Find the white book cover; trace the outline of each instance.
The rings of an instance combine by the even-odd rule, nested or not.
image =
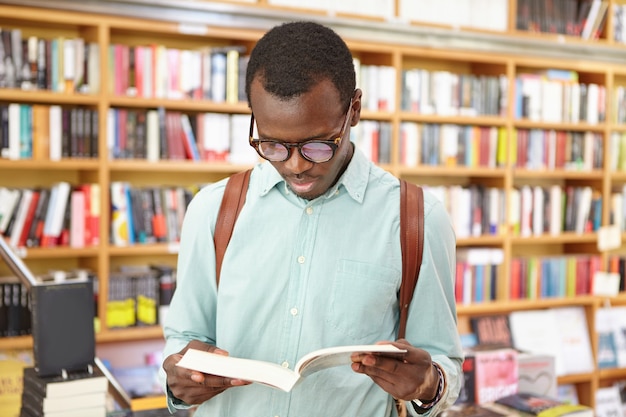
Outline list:
[[[157,110],[152,109],[147,111],[146,118],[146,147],[147,151],[146,156],[146,160],[152,162],[157,162],[160,157],[160,139],[159,135],[160,129],[159,125],[158,112]]]
[[[555,367],[557,376],[565,375],[564,361],[560,347],[561,341],[555,314],[551,309],[538,310],[514,311],[509,314],[509,320],[512,338],[514,347],[519,350],[526,351],[538,354],[546,354],[555,357]]]
[[[62,108],[58,105],[53,105],[49,107],[49,157],[51,161],[59,161],[62,157]]]
[[[521,189],[521,207],[520,228],[522,237],[530,237],[532,234],[533,201],[533,195],[531,186],[527,185],[523,185]]]
[[[98,94],[100,91],[101,78],[100,77],[100,44],[95,42],[89,43],[88,68],[87,67],[88,75],[88,83],[87,92],[90,94]]]
[[[560,352],[560,358],[559,362],[561,366],[557,371],[559,375],[566,375],[593,372],[594,368],[594,358],[592,352],[588,326],[584,307],[577,306],[552,309],[556,321],[559,338]]]
[[[576,211],[576,216],[575,229],[576,233],[583,233],[585,230],[585,226],[589,216],[591,206],[592,194],[592,190],[590,186],[585,186],[580,190],[580,194]]]
[[[586,121],[590,124],[597,124],[599,121],[599,88],[598,84],[591,83],[587,85],[587,119]]]
[[[53,186],[49,205],[44,226],[44,236],[53,237],[55,238],[60,236],[62,229],[63,221],[69,198],[71,187],[69,183],[65,182],[59,182],[54,185]]]
[[[20,112],[21,114],[21,105],[16,103],[11,103],[8,107],[8,141],[9,145],[8,150],[8,159],[13,160],[20,160],[20,143],[21,121]]]
[[[576,83],[571,83],[571,98],[570,109],[571,109],[569,122],[574,123],[578,123],[580,120],[580,84]]]
[[[510,192],[509,220],[511,228],[514,233],[514,235],[518,235],[520,231],[521,221],[521,194],[519,189],[513,188]]]
[[[538,186],[533,186],[532,189],[533,194],[532,201],[533,205],[532,212],[532,234],[536,236],[542,235],[544,233],[543,229],[544,221],[544,191],[542,187]]]
[[[562,193],[563,191],[560,185],[555,184],[550,186],[549,195],[549,202],[550,212],[549,227],[550,235],[556,236],[561,234],[562,222]]]

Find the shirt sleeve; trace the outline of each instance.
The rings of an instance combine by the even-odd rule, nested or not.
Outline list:
[[[454,295],[454,277],[456,266],[456,240],[452,224],[443,204],[431,194],[424,191],[424,235],[423,258],[418,281],[410,307],[406,335],[408,341],[413,345],[429,352],[433,361],[440,365],[446,377],[446,388],[442,398],[437,405],[422,416],[435,415],[442,409],[454,403],[460,392],[463,356],[457,325],[456,305]],[[407,403],[409,412],[414,414],[411,405]]]

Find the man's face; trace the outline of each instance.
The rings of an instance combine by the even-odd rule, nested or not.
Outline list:
[[[346,106],[340,102],[339,93],[330,81],[323,81],[316,85],[311,91],[293,99],[283,100],[265,91],[261,83],[256,78],[251,85],[250,100],[258,131],[259,138],[281,141],[292,144],[313,140],[333,140],[341,135],[342,139],[333,157],[327,162],[315,163],[303,158],[297,148],[291,148],[291,153],[287,160],[280,162],[271,162],[295,194],[303,198],[310,200],[322,195],[336,182],[347,166],[353,154],[353,147],[349,139],[350,126],[358,122],[360,103],[360,94],[353,102],[352,108],[348,112],[346,124]],[[342,129],[345,125],[346,127],[342,135]]]

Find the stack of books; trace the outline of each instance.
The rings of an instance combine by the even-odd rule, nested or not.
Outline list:
[[[62,376],[40,377],[34,367],[24,368],[23,380],[25,385],[22,394],[22,404],[19,417],[107,417],[108,380],[98,367],[93,367],[93,372],[77,372]]]

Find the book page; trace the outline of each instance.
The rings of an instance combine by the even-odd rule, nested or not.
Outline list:
[[[176,365],[189,369],[205,373],[260,383],[281,389],[288,393],[300,378],[300,373],[284,367],[278,364],[264,361],[219,355],[190,348]],[[350,357],[353,352],[367,352],[389,354],[401,354],[407,350],[399,349],[392,345],[356,345],[354,346],[344,346],[321,349],[310,353],[301,358],[295,369],[301,371],[305,376],[326,368],[343,365],[347,365],[351,363]]]
[[[288,392],[295,384],[299,378],[298,373],[274,363],[256,360],[232,357],[220,355],[194,349],[189,349],[177,364],[179,366],[209,374],[245,380],[260,383],[278,388]]]
[[[327,368],[344,365],[350,365],[352,362],[350,358],[353,353],[382,353],[395,355],[399,355],[406,352],[406,349],[401,349],[389,344],[384,345],[355,345],[326,348],[314,351],[302,357],[296,365],[295,370],[303,377]]]

